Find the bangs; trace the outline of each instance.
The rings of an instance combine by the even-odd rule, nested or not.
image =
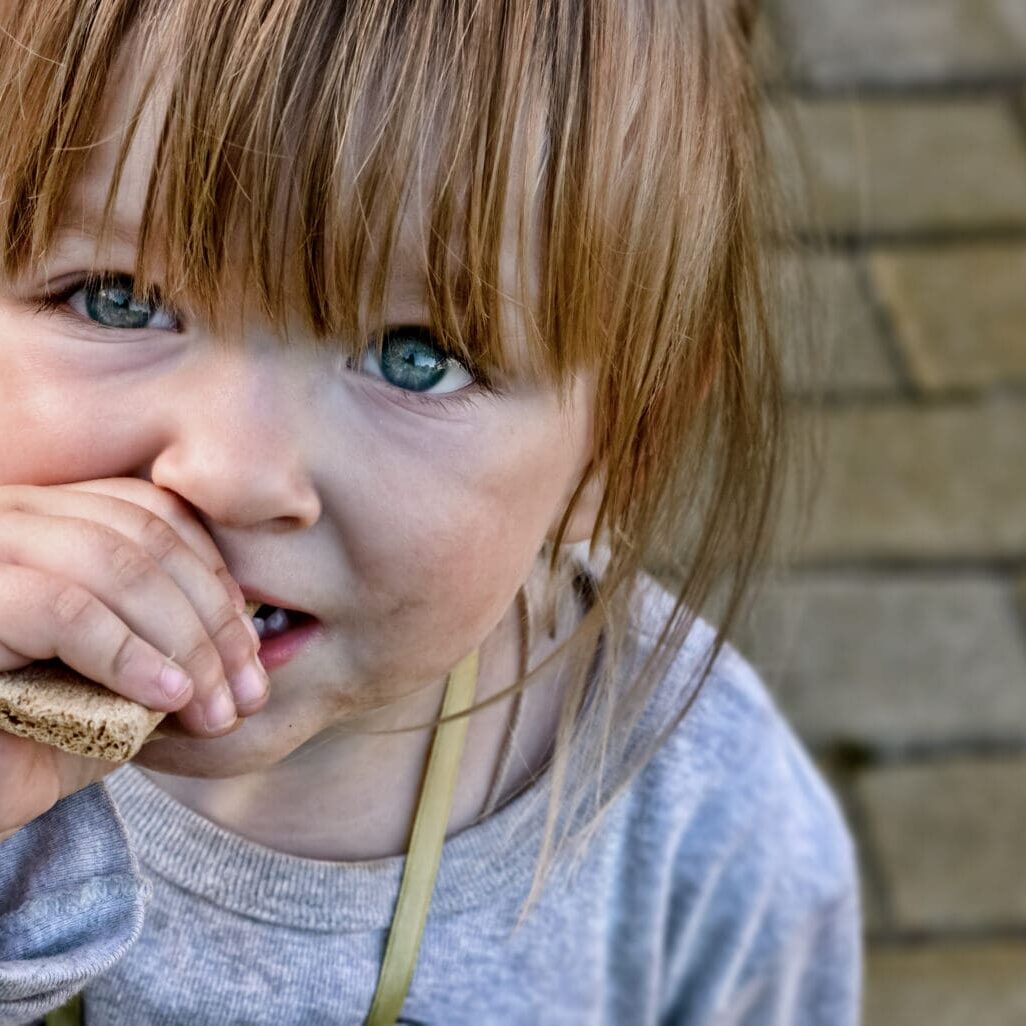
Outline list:
[[[211,324],[217,344],[235,340],[233,304],[250,296],[287,342],[293,317],[306,321],[305,341],[358,357],[383,334],[396,280],[416,280],[425,322],[446,352],[501,392],[504,380],[551,384],[565,410],[580,369],[595,370],[591,457],[550,540],[553,571],[580,499],[593,526],[589,558],[608,540],[608,560],[573,648],[578,658],[561,710],[540,866],[549,852],[579,710],[604,717],[594,765],[622,756],[605,742],[638,717],[702,611],[714,601],[724,614],[686,707],[661,735],[660,745],[688,711],[728,635],[776,524],[792,439],[785,410],[778,338],[788,297],[775,295],[775,256],[792,237],[778,218],[776,173],[767,156],[759,114],[762,98],[752,59],[752,0],[0,0],[0,277],[35,275],[76,210],[76,191],[101,151],[106,162],[94,221],[114,239],[122,173],[136,183],[130,233],[137,290],[152,290]],[[622,696],[618,670],[632,622],[630,599],[645,567],[681,583],[653,650]],[[588,680],[600,629],[607,658],[595,685]],[[600,811],[584,788],[570,800],[596,821]],[[601,490],[593,514],[591,484]]]
[[[565,147],[582,55],[556,51],[551,39],[574,37],[574,26],[552,23],[575,15],[531,3],[489,4],[209,0],[44,0],[5,15],[0,50],[0,128],[7,143],[0,159],[0,248],[4,273],[11,277],[46,254],[58,231],[70,189],[106,130],[100,114],[111,90],[133,98],[118,125],[117,157],[99,227],[113,223],[120,177],[145,117],[158,110],[149,183],[135,248],[137,287],[186,303],[223,335],[229,298],[242,284],[284,336],[288,318],[300,314],[315,342],[356,352],[385,327],[386,291],[396,262],[407,268],[431,327],[449,353],[490,377],[513,373],[499,303],[512,302],[524,327],[515,346],[528,377],[559,383],[588,357],[570,334],[553,346],[561,328],[548,311],[560,309],[560,283],[549,278],[545,204],[564,203],[550,187],[532,224],[541,154],[553,155],[554,97],[561,97],[557,149]],[[422,212],[414,238],[399,233],[404,210]],[[539,250],[532,261],[527,240],[540,229]],[[126,84],[111,75],[123,67]]]

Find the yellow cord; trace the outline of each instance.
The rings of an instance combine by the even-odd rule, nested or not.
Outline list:
[[[416,813],[399,893],[376,991],[364,1026],[394,1026],[406,997],[413,974],[439,865],[469,718],[464,718],[436,727]],[[442,717],[450,716],[469,708],[473,701],[477,683],[478,653],[476,649],[449,674],[443,704]],[[82,1026],[81,993],[45,1017],[46,1026]]]
[[[469,718],[464,718],[437,726],[429,757],[396,906],[375,995],[364,1026],[394,1026],[406,997],[413,974],[438,870]],[[448,679],[442,712],[443,717],[463,711],[472,705],[477,682],[478,654],[476,649],[454,669]]]

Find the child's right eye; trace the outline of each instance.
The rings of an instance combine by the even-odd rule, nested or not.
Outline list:
[[[136,295],[132,277],[125,274],[113,274],[83,279],[57,293],[44,296],[37,305],[43,310],[56,310],[67,306],[79,316],[103,328],[123,330],[155,330],[174,331],[179,329],[179,320],[174,312],[159,302],[157,298],[147,298]]]

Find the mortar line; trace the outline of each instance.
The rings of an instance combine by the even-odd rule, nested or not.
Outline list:
[[[884,302],[869,270],[870,253],[864,248],[854,259],[858,285],[863,299],[867,304],[898,385],[898,393],[913,403],[922,391],[916,385],[906,350],[899,336],[898,326],[893,312]]]
[[[838,100],[864,97],[869,99],[902,101],[921,98],[929,101],[986,98],[1015,95],[1026,87],[1026,72],[1017,69],[986,74],[955,76],[940,79],[914,78],[895,80],[854,76],[843,81],[823,82],[798,74],[787,75],[784,67],[784,77],[763,83],[763,90],[769,99],[791,96],[804,100]]]

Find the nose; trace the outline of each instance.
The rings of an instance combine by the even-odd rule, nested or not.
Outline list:
[[[240,528],[274,521],[294,527],[310,527],[321,515],[321,503],[310,476],[313,455],[305,428],[308,412],[304,408],[302,387],[280,356],[221,353],[204,360],[169,398],[165,443],[148,469],[151,482],[175,492],[210,520],[222,526]]]

